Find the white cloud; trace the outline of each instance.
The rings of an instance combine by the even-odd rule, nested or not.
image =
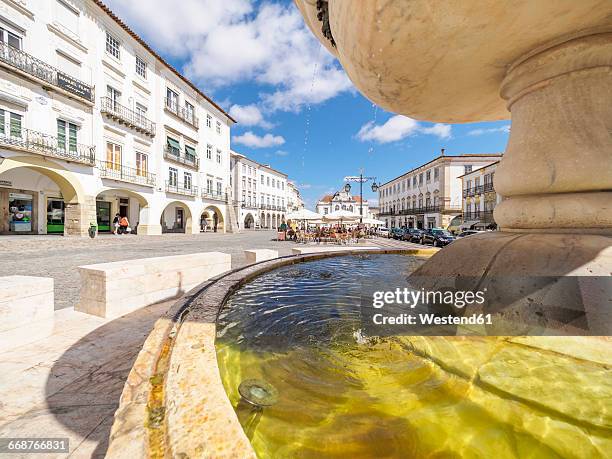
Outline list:
[[[263,136],[259,136],[250,131],[238,136],[234,136],[232,139],[234,143],[241,144],[253,148],[266,148],[274,146],[278,146],[285,143],[285,139],[281,136],[276,136],[269,133]]]
[[[467,135],[472,136],[479,136],[487,134],[499,132],[508,133],[510,132],[510,125],[506,125],[499,127],[495,128],[479,129],[472,130],[467,133]]]
[[[243,106],[235,104],[230,107],[229,113],[238,123],[244,126],[260,126],[266,129],[272,128],[272,124],[264,120],[263,115],[257,106],[253,104]]]
[[[289,154],[290,153],[284,150],[278,150],[273,153],[277,156],[288,156]]]
[[[299,111],[304,105],[324,102],[342,92],[352,89],[352,84],[335,59],[318,42],[307,28],[297,8],[291,3],[281,4],[264,1],[259,4],[245,0],[182,0],[178,3],[165,0],[149,0],[146,8],[142,8],[142,2],[130,0],[107,0],[111,7],[157,49],[175,58],[186,61],[184,70],[189,77],[201,84],[207,91],[237,83],[256,83],[262,87],[261,97],[262,107],[269,111]],[[316,63],[318,76],[312,81]]]
[[[430,127],[426,127],[415,120],[401,115],[391,116],[383,125],[375,125],[372,121],[362,126],[357,134],[357,138],[362,141],[374,141],[378,143],[388,143],[398,141],[408,137],[419,133],[436,136],[445,139],[451,137],[451,126],[444,124],[436,124]]]

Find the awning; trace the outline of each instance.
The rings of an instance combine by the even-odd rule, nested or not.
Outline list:
[[[170,137],[167,137],[167,144],[174,149],[178,149],[180,152],[180,145],[178,141]]]
[[[196,155],[196,151],[194,147],[187,145],[185,145],[185,150],[186,154],[190,155],[195,157]]]

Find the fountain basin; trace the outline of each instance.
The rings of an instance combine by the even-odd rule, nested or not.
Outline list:
[[[362,273],[368,274],[368,258],[401,256],[397,251],[377,251],[347,254],[359,258],[347,261],[346,253],[306,255],[263,262],[209,281],[193,291],[159,321],[138,358],[126,384],[112,433],[108,457],[182,455],[193,457],[341,457],[391,457],[434,454],[463,456],[474,451],[484,456],[517,457],[529,451],[564,457],[603,457],[612,446],[611,397],[612,343],[609,338],[524,337],[397,337],[366,341],[337,325],[350,322],[352,302],[323,301],[318,310],[295,315],[269,316],[272,320],[250,325],[240,309],[249,304],[264,311],[276,302],[276,310],[283,311],[283,296],[292,304],[291,285],[262,294],[258,290],[260,283],[274,285],[274,277],[294,270],[296,283],[312,282],[313,292],[330,282],[328,300],[345,287],[340,280],[349,266],[360,266]],[[258,412],[246,411],[240,403],[240,383],[252,380],[278,398]],[[257,327],[283,317],[296,319],[277,329],[261,327],[263,333],[257,337]],[[407,273],[392,269],[393,280]],[[337,268],[331,277],[325,275],[331,265]],[[403,251],[408,255],[423,256],[417,251]],[[336,311],[327,314],[331,304]],[[328,315],[336,320],[323,320]]]

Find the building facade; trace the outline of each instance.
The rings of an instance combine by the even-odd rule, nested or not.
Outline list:
[[[259,163],[237,152],[231,152],[231,174],[233,185],[233,197],[234,207],[240,229],[253,229],[257,228],[270,229],[278,228],[285,218],[288,211],[287,206],[289,189],[287,175],[270,167]]]
[[[493,212],[496,205],[500,203],[503,198],[495,191],[494,184],[494,177],[495,171],[498,161],[475,170],[462,176],[462,190],[463,204],[462,227],[466,229],[496,229],[497,225],[494,218]]]
[[[360,207],[362,210],[363,218],[371,218],[368,202],[365,198],[362,203],[360,196],[353,196],[348,192],[343,190],[331,195],[325,195],[316,203],[316,212],[322,215],[326,215],[338,210],[345,210],[360,215]]]
[[[91,224],[97,225],[99,233],[111,231],[114,214],[126,215],[137,234],[160,234],[164,232],[198,233],[204,226],[217,231],[233,230],[229,220],[230,130],[235,121],[194,85],[168,64],[99,0],[6,0],[0,7],[0,174],[0,234],[34,234],[57,233],[69,235],[84,235]]]
[[[452,219],[462,213],[462,185],[461,176],[473,170],[500,160],[501,154],[466,154],[454,156],[445,155],[442,151],[442,155],[379,186],[379,205],[380,209],[379,218],[386,222],[387,228],[400,227],[431,228],[438,227],[447,227]]]
[[[305,207],[305,205],[298,188],[293,182],[289,181],[287,184],[287,212],[295,212]]]

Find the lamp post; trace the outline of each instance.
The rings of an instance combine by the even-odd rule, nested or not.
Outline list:
[[[364,177],[363,173],[363,169],[360,169],[360,176],[348,176],[343,179],[346,183],[344,189],[347,193],[350,192],[351,186],[349,182],[358,182],[360,186],[360,224],[364,223],[363,222],[363,184],[371,180],[373,182],[371,187],[373,192],[377,191],[379,186],[376,182],[376,177]]]

